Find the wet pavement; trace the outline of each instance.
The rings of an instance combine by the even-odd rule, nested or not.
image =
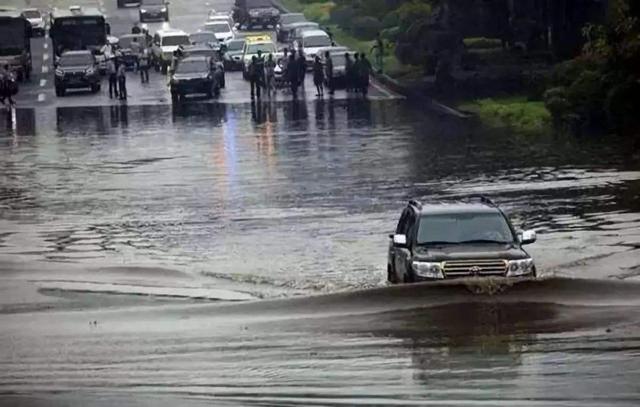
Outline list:
[[[421,106],[379,89],[367,100],[340,93],[332,100],[320,100],[308,92],[297,103],[280,94],[277,100],[249,103],[242,78],[231,78],[220,100],[170,105],[161,74],[154,74],[148,89],[134,86],[128,104],[112,101],[104,94],[54,98],[39,76],[21,92],[18,109],[0,114],[0,406],[344,405],[635,406],[640,398],[640,195],[640,155],[623,140],[533,135],[484,128],[476,122],[429,114]],[[536,229],[539,242],[528,247],[544,280],[515,284],[478,282],[386,287],[387,240],[407,199],[452,199],[479,192],[497,201],[518,227]],[[186,28],[197,23],[210,4],[176,5],[172,23]],[[136,9],[116,10],[107,5],[114,30],[128,30]]]

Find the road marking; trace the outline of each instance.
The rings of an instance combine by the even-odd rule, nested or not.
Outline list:
[[[48,47],[48,42],[44,42],[43,45],[44,49],[47,49]]]
[[[44,102],[46,98],[45,94],[44,93],[40,93],[38,96],[38,102]]]
[[[49,58],[49,54],[46,52],[44,52],[43,55],[43,61],[47,61]]]
[[[390,92],[380,85],[375,80],[371,82],[372,86],[384,95],[385,97],[390,98],[393,96]]]
[[[42,68],[42,73],[44,74],[48,73],[49,69],[47,65],[43,65]]]
[[[47,80],[45,79],[41,79],[40,82],[40,86],[43,87],[46,85]]]

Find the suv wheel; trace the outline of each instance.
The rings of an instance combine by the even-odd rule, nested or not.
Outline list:
[[[93,93],[97,93],[100,89],[100,84],[94,84],[92,85],[91,86],[91,90]]]
[[[61,97],[65,95],[65,89],[63,87],[59,86],[55,88],[55,90],[56,96]]]

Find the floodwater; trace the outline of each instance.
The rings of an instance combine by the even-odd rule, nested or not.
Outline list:
[[[513,134],[507,130],[489,131],[473,123],[426,115],[403,101],[342,100],[271,104],[194,104],[176,108],[161,106],[19,109],[0,133],[0,404],[7,405],[355,405],[481,405],[636,406],[640,399],[640,164],[640,156],[621,141]],[[457,198],[470,193],[485,193],[500,204],[519,227],[536,229],[540,238],[529,250],[546,280],[475,290],[462,285],[385,287],[387,240],[407,199]]]

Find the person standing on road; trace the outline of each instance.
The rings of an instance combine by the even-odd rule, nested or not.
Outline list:
[[[252,101],[257,96],[258,100],[261,98],[261,91],[259,82],[258,69],[258,58],[254,55],[249,66],[250,95]]]
[[[142,31],[137,21],[133,26],[131,30],[131,34],[140,34]]]
[[[276,63],[273,58],[273,54],[270,53],[265,63],[265,87],[268,97],[271,98],[272,90],[275,95],[275,71]]]
[[[370,75],[372,71],[372,67],[365,54],[364,53],[361,55],[359,75],[360,91],[365,97],[367,95],[370,81]]]
[[[298,77],[299,86],[300,86],[304,87],[305,83],[305,79],[307,70],[306,60],[304,54],[300,51],[297,59]]]
[[[333,96],[334,92],[334,88],[333,67],[333,61],[331,55],[328,50],[325,54],[325,61],[324,70],[327,86],[329,89],[329,95]]]
[[[115,59],[113,56],[108,59],[107,64],[107,72],[109,84],[109,98],[113,98],[115,93],[115,97],[118,98],[119,96],[118,90],[117,73],[117,68]]]
[[[126,68],[124,63],[121,60],[118,65],[117,74],[118,86],[119,96],[120,100],[127,100],[126,77]]]
[[[350,93],[353,89],[353,62],[349,53],[347,53],[349,52],[345,53],[345,83],[346,91]]]
[[[131,51],[133,55],[135,55],[137,63],[137,67],[135,68],[139,69],[139,60],[141,52],[141,44],[136,40],[138,39],[134,37],[132,40],[131,47]]]
[[[316,55],[314,60],[313,69],[313,80],[317,90],[317,96],[323,97],[324,93],[323,83],[324,81],[324,71],[322,63],[320,60],[319,56]]]
[[[140,56],[138,60],[138,67],[140,74],[141,79],[141,83],[148,83],[149,79],[149,66],[150,62],[149,55],[149,51],[146,47],[142,51]]]
[[[289,61],[287,65],[287,69],[286,73],[291,89],[292,94],[294,99],[297,99],[298,88],[299,84],[299,77],[298,79],[299,70],[297,65],[297,61],[295,57],[295,53],[293,51],[289,57]]]
[[[8,99],[9,103],[9,107],[15,105],[15,101],[13,101],[12,96],[18,93],[18,86],[8,64],[5,64],[3,68],[0,69],[0,102],[5,106],[5,99]]]

